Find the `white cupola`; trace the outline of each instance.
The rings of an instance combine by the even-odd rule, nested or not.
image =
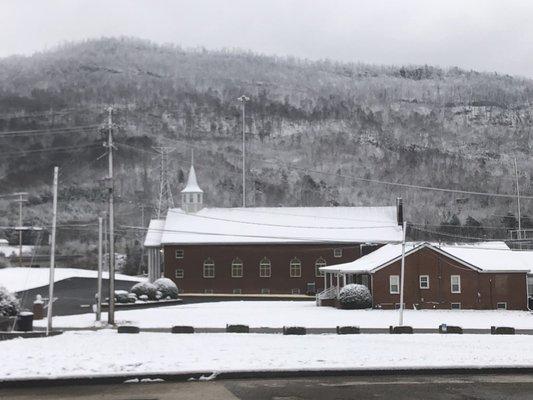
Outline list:
[[[182,208],[185,212],[190,213],[194,213],[198,211],[203,208],[203,191],[198,185],[195,171],[193,163],[193,160],[192,160],[186,186],[181,192],[181,200]]]

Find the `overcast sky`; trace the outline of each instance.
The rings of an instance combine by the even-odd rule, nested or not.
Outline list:
[[[228,48],[243,48],[266,54],[289,55],[312,59],[328,58],[337,60],[384,64],[430,64],[523,75],[533,78],[533,0],[281,0],[0,0],[0,57],[15,54],[29,54],[52,47],[61,42],[105,36],[135,36],[161,43],[176,43],[185,47]]]

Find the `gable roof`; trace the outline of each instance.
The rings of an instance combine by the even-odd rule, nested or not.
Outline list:
[[[406,257],[424,248],[429,248],[455,260],[470,268],[483,272],[533,272],[533,251],[512,251],[502,242],[487,242],[480,244],[463,244],[445,245],[433,244],[426,242],[408,242],[405,251]],[[402,244],[388,244],[352,262],[319,268],[325,272],[352,273],[373,273],[401,259],[402,253]]]
[[[161,237],[163,233],[164,228],[165,220],[157,219],[152,219],[149,224],[144,243],[144,247],[159,247],[161,243]]]
[[[162,231],[159,245],[180,244],[246,244],[269,243],[382,243],[399,242],[402,238],[402,227],[396,224],[396,207],[266,207],[264,208],[205,208],[195,213],[189,213],[177,208],[169,210],[163,227],[153,228]],[[155,233],[149,230],[146,236],[156,237]]]

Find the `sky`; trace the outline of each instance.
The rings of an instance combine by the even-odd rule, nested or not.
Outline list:
[[[204,47],[208,49],[237,48],[270,55],[293,56],[315,60],[322,59],[379,64],[423,64],[460,67],[482,71],[505,73],[533,78],[533,1],[527,0],[250,0],[0,0],[0,57],[16,54],[30,55],[35,52],[52,48],[61,43],[105,36],[134,36],[160,43],[174,43],[186,47]]]

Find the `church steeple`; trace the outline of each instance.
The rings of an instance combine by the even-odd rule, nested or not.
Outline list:
[[[190,168],[186,186],[181,192],[181,196],[182,208],[185,212],[190,213],[194,213],[198,211],[203,208],[203,191],[198,184],[194,167],[194,152],[191,155],[191,166]]]

